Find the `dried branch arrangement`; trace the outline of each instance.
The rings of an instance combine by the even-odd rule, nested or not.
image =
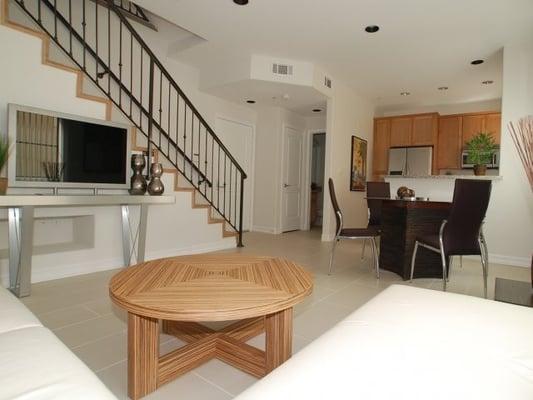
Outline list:
[[[531,190],[533,191],[533,116],[526,116],[528,117],[521,118],[516,125],[511,122],[509,124],[509,130],[520,157],[522,163],[530,183]]]

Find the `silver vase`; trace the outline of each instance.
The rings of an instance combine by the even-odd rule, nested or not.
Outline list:
[[[162,195],[164,192],[164,186],[161,180],[161,177],[163,173],[163,168],[161,163],[152,163],[150,170],[151,176],[151,180],[148,186],[148,193],[151,195]]]
[[[143,154],[133,154],[131,157],[131,167],[134,171],[132,176],[130,180],[130,186],[129,193],[132,195],[145,195],[147,188],[147,183],[145,178],[142,173],[146,165],[145,158]]]

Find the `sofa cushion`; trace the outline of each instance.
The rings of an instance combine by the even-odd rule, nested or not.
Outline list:
[[[0,399],[41,400],[45,399],[64,400],[97,400],[116,399],[98,379],[71,351],[66,348],[52,332],[43,327],[28,327],[0,334]]]
[[[239,396],[238,400],[293,399],[297,398],[314,399],[498,399],[533,400],[533,313],[531,309],[472,297],[398,285],[393,285],[366,304]]]
[[[0,286],[0,334],[9,331],[29,327],[42,326],[39,320],[10,292],[6,289]]]

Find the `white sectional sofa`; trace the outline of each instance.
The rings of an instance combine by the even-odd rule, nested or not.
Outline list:
[[[533,309],[461,295],[395,285],[383,292],[291,358],[284,364],[237,397],[238,400],[353,399],[371,400],[376,399],[408,399],[533,400]]]
[[[40,400],[44,399],[65,400],[98,400],[117,399],[99,380],[51,331],[44,327],[34,315],[16,298],[4,288],[0,286],[0,399]]]

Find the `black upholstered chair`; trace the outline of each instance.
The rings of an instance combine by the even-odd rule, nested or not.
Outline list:
[[[366,183],[367,187],[366,193],[369,216],[368,227],[376,228],[381,232],[381,212],[383,199],[390,199],[390,184],[387,182],[377,182],[371,181]],[[361,258],[364,259],[365,251],[367,240],[364,240]]]
[[[343,223],[343,217],[336,197],[333,180],[330,178],[328,182],[330,196],[336,219],[336,232],[332,248],[330,257],[329,274],[331,274],[333,269],[334,254],[338,241],[342,239],[353,239],[370,240],[373,254],[376,276],[379,280],[379,268],[376,239],[379,235],[379,231],[378,227],[369,225],[367,228],[344,228]]]
[[[411,282],[413,278],[417,252],[419,246],[440,253],[443,273],[443,290],[446,290],[447,274],[446,261],[449,256],[479,255],[481,259],[484,283],[484,294],[487,298],[488,260],[488,251],[482,228],[483,223],[490,199],[491,185],[491,180],[456,179],[452,205],[448,219],[442,222],[439,232],[431,235],[417,237],[411,261]]]

